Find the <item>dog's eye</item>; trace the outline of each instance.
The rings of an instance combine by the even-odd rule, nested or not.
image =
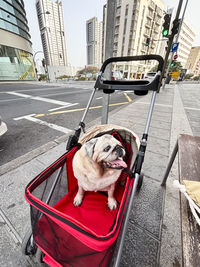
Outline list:
[[[108,146],[104,149],[104,152],[108,152],[110,150],[111,146],[110,145]]]

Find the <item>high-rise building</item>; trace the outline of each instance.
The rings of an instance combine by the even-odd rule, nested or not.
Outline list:
[[[36,78],[35,70],[32,57],[32,44],[30,38],[28,23],[24,6],[24,0],[17,0],[7,1],[1,0],[0,3],[0,80],[32,80]]]
[[[102,42],[103,26],[103,22],[101,22],[99,23],[97,18],[95,17],[92,18],[86,21],[86,32],[87,52],[87,65],[90,66],[100,67],[102,63]]]
[[[177,55],[178,53],[178,58],[177,60],[181,62],[182,67],[184,68],[186,67],[186,63],[188,59],[188,57],[190,53],[195,36],[195,32],[194,31],[188,22],[184,19],[182,25],[178,40],[179,44],[178,50]]]
[[[188,73],[190,74],[199,75],[200,73],[200,46],[196,47],[192,47],[190,51],[190,53],[188,57],[188,59],[186,63],[185,68],[186,68]]]
[[[40,31],[44,54],[47,66],[66,66],[67,64],[66,43],[65,39],[64,24],[63,14],[62,1],[58,0],[54,2],[50,0],[36,0],[36,8],[37,12]]]
[[[161,39],[162,23],[164,5],[161,0],[117,0],[116,4],[115,23],[114,39],[113,56],[130,56],[137,55],[154,54],[159,53],[161,44],[160,39]],[[145,73],[151,69],[156,62],[142,62],[119,64],[115,67],[118,69],[129,79],[138,79],[143,77]],[[147,41],[147,38],[149,38],[149,45],[146,45]]]

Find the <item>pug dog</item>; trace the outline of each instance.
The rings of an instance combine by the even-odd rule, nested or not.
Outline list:
[[[107,204],[110,210],[117,209],[117,203],[114,197],[115,184],[119,177],[122,171],[122,169],[127,167],[127,165],[123,159],[125,155],[125,150],[119,141],[111,135],[105,134],[99,137],[94,138],[83,144],[81,148],[76,153],[73,159],[73,163],[72,163],[74,174],[78,182],[78,191],[75,197],[73,202],[75,206],[80,206],[83,200],[85,190],[86,191],[108,191],[108,200]]]

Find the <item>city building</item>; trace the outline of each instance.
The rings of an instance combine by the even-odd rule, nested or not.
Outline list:
[[[160,39],[162,39],[161,34],[162,30],[164,3],[160,0],[117,0],[116,4],[115,23],[114,39],[113,56],[129,56],[151,54],[159,54],[161,43]],[[124,77],[130,79],[138,79],[143,78],[146,72],[150,71],[152,67],[156,64],[156,62],[150,61],[146,62],[143,61],[139,62],[122,64],[121,62],[114,67],[122,72]],[[103,58],[105,58],[105,53],[103,50]],[[149,44],[147,46],[147,40],[149,40]],[[104,7],[104,13],[106,10]],[[104,20],[106,17],[104,14]]]
[[[103,22],[98,22],[97,16],[92,18],[86,21],[86,33],[87,53],[87,65],[90,66],[94,66],[100,68],[100,67],[102,63],[102,47],[103,27]]]
[[[64,26],[63,12],[62,3],[60,0],[55,1],[47,0],[36,0],[36,7],[39,25],[41,36],[42,43],[46,65],[51,67],[52,66],[67,66],[67,59],[66,46]],[[64,71],[65,68],[60,68]]]
[[[195,76],[200,75],[200,46],[196,47],[192,47],[190,51],[190,53],[188,57],[188,59],[186,63],[185,68],[187,69],[187,73],[190,74],[194,74]]]
[[[30,38],[28,23],[24,6],[24,0],[17,0],[7,1],[1,0],[0,3],[0,60],[0,80],[34,80],[36,77],[35,70],[33,62],[32,53],[32,44]]]
[[[186,67],[186,63],[188,59],[188,57],[190,53],[195,36],[195,33],[188,21],[187,22],[184,18],[182,25],[178,40],[179,44],[178,50],[177,55],[178,53],[178,57],[177,61],[181,62],[182,67],[185,69]]]

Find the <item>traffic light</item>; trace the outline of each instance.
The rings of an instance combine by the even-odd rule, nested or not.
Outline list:
[[[170,65],[172,68],[175,64],[175,60],[172,60],[171,64]]]
[[[145,46],[149,46],[150,42],[150,38],[148,37],[146,40]]]
[[[180,22],[181,20],[177,18],[177,20],[176,18],[173,22],[172,33],[174,35],[178,33]]]
[[[171,18],[171,14],[167,14],[164,16],[164,20],[162,33],[163,37],[167,37],[169,33],[170,22]]]
[[[45,67],[45,59],[43,59],[42,62],[42,66]]]

